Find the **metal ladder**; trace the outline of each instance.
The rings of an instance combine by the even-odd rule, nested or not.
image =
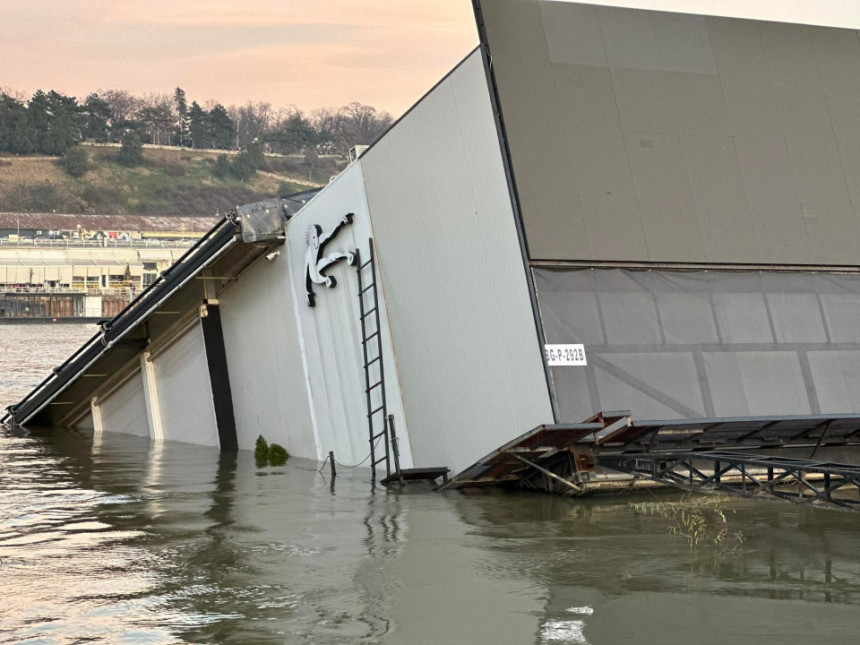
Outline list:
[[[357,272],[364,374],[370,449],[370,456],[373,480],[376,481],[376,466],[385,461],[386,477],[391,475],[388,418],[382,355],[382,344],[378,292],[376,278],[375,257],[373,240],[369,239],[369,259],[362,263],[359,257],[356,262]],[[377,458],[377,444],[380,439],[384,439],[384,455]]]

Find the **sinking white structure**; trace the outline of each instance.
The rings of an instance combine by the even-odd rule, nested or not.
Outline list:
[[[401,467],[445,466],[457,471],[532,427],[581,421],[601,409],[632,409],[640,418],[711,419],[754,415],[849,415],[860,412],[860,275],[860,41],[853,30],[611,8],[538,0],[486,0],[475,4],[482,43],[327,187],[286,201],[240,208],[235,219],[223,221],[150,290],[11,411],[20,424],[65,424],[231,448],[250,448],[260,433],[298,456],[321,459],[333,450],[341,464],[363,464],[390,415],[400,440]]]

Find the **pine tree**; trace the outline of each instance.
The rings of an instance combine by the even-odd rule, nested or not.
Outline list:
[[[143,156],[142,152],[143,148],[142,142],[136,132],[130,131],[123,135],[121,148],[117,160],[119,163],[128,167],[133,167],[139,165],[143,162]]]
[[[33,133],[32,140],[32,148],[29,152],[35,152],[44,154],[49,147],[48,141],[51,119],[49,109],[49,102],[46,94],[39,89],[29,101],[27,108],[28,121]]]
[[[177,87],[174,94],[174,103],[177,116],[176,136],[177,144],[181,147],[185,147],[190,145],[189,134],[189,125],[188,108],[185,91],[181,88]]]
[[[0,150],[18,154],[28,154],[34,150],[34,133],[30,124],[26,106],[12,97],[5,94],[0,94]]]
[[[188,112],[189,126],[189,133],[192,147],[198,149],[208,148],[212,147],[212,143],[210,131],[208,114],[194,101],[191,105]]]
[[[64,154],[60,163],[68,174],[73,177],[78,178],[82,177],[90,168],[88,155],[85,149],[78,144],[67,149]]]
[[[83,120],[83,136],[85,140],[91,140],[99,142],[104,142],[109,140],[110,126],[113,116],[111,109],[107,102],[101,98],[96,93],[92,93],[87,98],[81,109]]]
[[[226,110],[223,105],[217,104],[209,113],[209,120],[212,136],[212,147],[219,149],[228,149],[232,148],[235,137],[235,125],[228,115]]]
[[[49,127],[45,139],[45,147],[42,152],[49,155],[58,156],[63,155],[67,149],[79,142],[82,137],[82,121],[76,99],[72,97],[65,96],[53,90],[47,94],[47,101],[49,116]]]

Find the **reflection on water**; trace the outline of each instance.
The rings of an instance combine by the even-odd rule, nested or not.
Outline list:
[[[666,643],[721,642],[731,636],[773,641],[855,642],[860,594],[858,515],[769,503],[729,501],[731,527],[744,533],[744,544],[732,549],[709,546],[693,550],[669,534],[664,519],[634,513],[627,498],[582,501],[493,491],[440,494],[418,487],[401,494],[372,489],[365,470],[344,471],[332,486],[312,462],[292,460],[282,467],[257,469],[250,453],[233,454],[181,444],[154,446],[137,438],[106,434],[97,448],[89,436],[64,431],[32,436],[5,430],[0,438],[0,585],[3,590],[0,639],[4,642],[64,642],[87,638],[142,643],[183,642],[616,643],[635,638]]]
[[[142,643],[570,643],[574,644],[776,642],[856,643],[860,598],[860,515],[760,502],[727,501],[730,530],[743,533],[743,543],[729,548],[706,546],[694,550],[670,535],[665,519],[635,513],[628,503],[652,497],[577,500],[493,491],[436,494],[420,485],[401,493],[372,488],[367,469],[343,470],[333,484],[312,462],[292,459],[283,467],[257,469],[250,453],[233,454],[176,443],[155,446],[144,440],[107,433],[94,445],[92,435],[71,432],[23,433],[5,428],[0,439],[0,642],[60,643],[88,641]]]
[[[97,327],[93,324],[14,324],[2,323],[0,327],[0,412],[0,419],[4,415],[6,406],[16,403],[47,376],[53,368],[64,362],[75,350],[96,333]]]

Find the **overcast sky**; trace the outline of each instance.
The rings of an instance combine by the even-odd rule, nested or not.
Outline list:
[[[168,92],[181,85],[191,100],[214,99],[226,104],[265,100],[280,108],[292,104],[306,110],[358,101],[400,115],[478,43],[470,0],[0,0],[0,86],[26,92],[53,89],[83,98],[86,93],[101,89],[126,89],[135,93]],[[860,27],[860,0],[606,0],[606,4]]]

